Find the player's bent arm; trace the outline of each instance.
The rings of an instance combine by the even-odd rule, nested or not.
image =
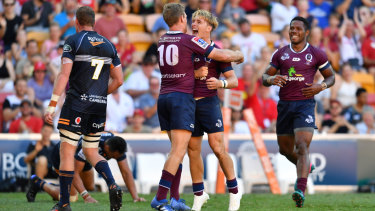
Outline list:
[[[324,79],[321,84],[323,90],[327,88],[332,87],[335,83],[335,75],[334,71],[331,66],[325,69],[326,70],[321,71],[322,76],[323,74]]]
[[[110,94],[123,84],[123,73],[121,67],[121,65],[115,67],[110,70],[110,75],[111,79],[108,85],[108,89],[107,93]]]
[[[222,49],[214,48],[210,53],[208,56],[208,58],[213,59],[217,61],[224,62],[233,62],[242,63],[244,58],[244,57],[241,51],[234,51],[226,49]]]
[[[272,85],[272,83],[270,83],[273,78],[276,74],[277,73],[277,69],[271,65],[269,65],[265,72],[262,76],[262,81],[263,85],[268,87]]]
[[[238,80],[236,75],[235,74],[234,70],[229,70],[231,71],[228,71],[223,74],[226,79],[227,83],[227,84],[226,88],[229,89],[236,88],[238,85]]]
[[[125,159],[117,162],[122,175],[124,181],[133,199],[134,200],[138,200],[139,198],[136,188],[134,180],[133,175],[128,165],[127,160],[128,159]]]

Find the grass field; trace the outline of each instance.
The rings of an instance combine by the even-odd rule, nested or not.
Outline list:
[[[350,211],[355,210],[375,210],[375,194],[316,194],[314,195],[308,195],[303,210],[320,210],[324,211],[329,210],[334,210],[341,211],[346,210]],[[294,210],[299,209],[294,207],[294,203],[291,199],[291,194],[285,195],[259,194],[248,194],[243,196],[241,203],[241,211],[260,210],[273,210],[277,211],[282,210]],[[0,193],[0,210],[3,211],[47,211],[56,203],[45,193],[38,193],[35,203],[27,203],[24,193]],[[108,194],[100,193],[92,193],[92,196],[100,202],[97,204],[84,204],[81,197],[78,202],[72,203],[71,207],[75,211],[109,211],[109,203]],[[208,203],[204,206],[202,210],[207,211],[216,211],[227,210],[229,197],[228,195],[210,195],[211,198]],[[151,210],[150,203],[155,194],[142,196],[148,200],[147,202],[133,203],[129,194],[124,194],[123,201],[123,206],[121,210]],[[188,205],[191,206],[193,202],[193,194],[186,194],[181,196],[186,200]]]

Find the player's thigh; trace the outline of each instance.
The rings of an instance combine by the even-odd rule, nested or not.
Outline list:
[[[196,119],[199,119],[195,121],[200,123],[199,124],[200,129],[209,134],[213,133],[222,132],[224,131],[222,116],[219,100],[217,96],[212,96],[214,97],[208,97],[201,99],[196,102]],[[194,137],[194,132],[193,135]]]
[[[289,154],[293,153],[295,146],[295,136],[293,135],[278,135],[277,137],[277,141],[279,146],[279,150],[281,154]]]
[[[218,132],[214,133],[209,133],[208,136],[208,141],[211,148],[215,153],[220,152],[225,150],[223,135],[223,132]]]
[[[295,132],[295,139],[297,148],[302,147],[310,148],[309,147],[313,137],[313,131],[303,130]]]
[[[188,152],[190,157],[191,154],[195,154],[194,155],[199,153],[200,155],[201,151],[201,148],[203,136],[195,137],[192,136],[189,142],[188,147]]]
[[[276,127],[276,132],[278,136],[289,136],[294,135],[293,124],[293,118],[294,114],[293,107],[293,102],[291,101],[284,101],[280,100],[278,103],[277,108],[278,113]]]
[[[80,177],[81,177],[85,188],[89,191],[93,191],[95,189],[94,178],[94,169],[91,167],[90,169],[86,170],[85,169],[81,172]]]
[[[294,131],[294,133],[301,131],[304,132],[302,131],[313,133],[315,128],[316,128],[315,121],[315,104],[316,106],[315,100],[311,99],[307,100],[303,100],[295,102],[295,112],[293,125]]]

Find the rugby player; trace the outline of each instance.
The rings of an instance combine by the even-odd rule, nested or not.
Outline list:
[[[203,40],[197,37],[185,34],[187,30],[187,22],[184,5],[176,3],[169,3],[164,6],[163,11],[163,18],[170,28],[168,32],[159,39],[158,48],[159,56],[158,60],[162,77],[161,88],[157,106],[160,125],[162,130],[166,130],[171,142],[171,147],[169,155],[163,169],[157,193],[151,204],[152,208],[160,210],[189,210],[190,208],[185,205],[183,200],[179,199],[174,200],[176,193],[178,190],[182,168],[181,163],[186,152],[191,135],[194,130],[195,114],[195,101],[193,97],[194,85],[194,65],[192,59],[194,55],[204,55],[210,59],[226,62],[243,62],[243,56],[241,52],[214,48]],[[167,195],[170,188],[172,200],[170,205],[168,204]]]
[[[101,134],[99,145],[99,154],[103,156],[107,160],[112,159],[116,159],[124,181],[132,197],[134,202],[145,201],[145,199],[138,196],[132,173],[128,165],[125,152],[127,151],[127,146],[126,142],[123,138],[116,136],[109,132],[106,132]],[[75,172],[73,180],[73,184],[80,194],[86,203],[93,203],[97,202],[87,191],[94,191],[94,173],[91,165],[85,157],[80,144],[79,144],[75,156]],[[31,176],[31,187],[27,193],[27,197],[28,201],[35,201],[36,194],[39,190],[43,190],[49,194],[53,199],[58,200],[59,191],[59,187],[47,183],[35,175]],[[57,173],[60,165],[60,158],[59,154],[60,148],[60,143],[53,148],[51,156],[54,168]],[[78,195],[71,195],[71,201],[77,201]],[[83,141],[81,137],[80,143]]]
[[[65,42],[63,49],[61,70],[56,79],[51,100],[45,115],[45,120],[52,124],[56,105],[59,98],[63,93],[69,80],[69,88],[66,94],[66,98],[62,108],[58,124],[61,142],[60,151],[60,159],[61,159],[59,171],[60,193],[60,198],[59,203],[54,206],[51,210],[71,210],[69,200],[69,193],[74,174],[74,156],[79,139],[83,134],[83,139],[82,146],[84,155],[90,163],[105,180],[109,189],[110,206],[111,210],[119,210],[122,205],[122,193],[121,189],[115,182],[107,162],[98,152],[100,133],[104,130],[106,115],[107,95],[111,93],[123,84],[123,76],[121,67],[121,63],[114,45],[104,37],[96,33],[93,29],[95,22],[95,14],[92,8],[84,6],[77,9],[75,23],[77,33],[69,37]]]
[[[201,155],[201,147],[204,131],[208,134],[209,145],[217,157],[227,179],[227,185],[230,197],[228,210],[238,210],[240,206],[240,202],[242,194],[238,190],[236,177],[234,171],[233,162],[228,153],[225,149],[223,135],[223,122],[219,99],[217,93],[217,88],[234,88],[238,86],[238,81],[234,71],[230,63],[219,62],[209,59],[202,55],[197,55],[194,60],[194,66],[197,71],[205,71],[208,67],[208,75],[203,77],[199,77],[195,79],[194,97],[196,101],[195,122],[195,129],[189,142],[188,151],[190,162],[190,170],[192,178],[194,195],[194,202],[192,210],[200,211],[202,206],[209,198],[208,194],[204,192],[203,176],[204,170],[203,161]],[[218,49],[218,47],[211,39],[210,34],[218,25],[217,19],[210,12],[203,10],[198,10],[192,14],[192,28],[193,34]],[[224,74],[225,80],[219,80],[220,74]]]
[[[309,147],[313,136],[315,125],[315,119],[314,112],[315,104],[314,95],[334,85],[335,79],[334,72],[328,61],[326,54],[320,49],[310,45],[306,40],[310,32],[309,28],[309,24],[305,18],[297,16],[290,23],[289,36],[292,43],[274,52],[269,66],[266,70],[262,77],[263,85],[267,86],[276,85],[281,87],[279,92],[280,100],[277,107],[278,113],[276,129],[279,152],[297,166],[297,179],[294,192],[292,197],[295,202],[297,207],[303,207],[305,199],[304,194],[309,173],[312,169],[310,164],[309,155]],[[313,82],[314,76],[318,69],[325,79],[319,84]],[[277,74],[278,70],[281,73]]]

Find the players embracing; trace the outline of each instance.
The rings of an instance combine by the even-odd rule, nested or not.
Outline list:
[[[215,48],[202,39],[191,35],[185,34],[187,30],[187,22],[184,5],[176,3],[169,3],[164,6],[163,11],[163,17],[170,29],[168,32],[159,39],[158,47],[159,57],[159,65],[162,76],[161,88],[158,103],[158,112],[161,129],[167,131],[171,143],[171,147],[169,155],[163,169],[157,193],[151,203],[151,207],[158,210],[186,210],[191,209],[185,205],[183,200],[179,199],[178,190],[182,168],[181,163],[188,147],[188,144],[195,127],[195,110],[196,102],[193,95],[194,89],[194,65],[192,59],[194,55],[203,55],[209,59],[226,62],[243,62],[243,56],[241,52]],[[167,199],[167,194],[170,189],[171,193],[171,204]]]
[[[297,207],[303,207],[305,199],[304,194],[308,176],[311,171],[311,166],[309,158],[309,147],[313,136],[315,125],[315,117],[314,113],[315,105],[314,95],[334,85],[335,79],[334,73],[328,61],[326,54],[321,50],[311,45],[307,42],[307,38],[310,32],[309,28],[309,24],[305,18],[297,16],[290,23],[289,37],[292,43],[277,50],[273,53],[270,65],[263,75],[263,85],[267,86],[276,85],[280,87],[279,95],[280,99],[277,107],[278,113],[276,130],[279,149],[280,153],[285,156],[288,160],[296,165],[297,169],[297,179],[294,192],[292,197],[295,202]],[[319,84],[314,84],[313,79],[318,69],[325,79]],[[278,70],[281,73],[277,74]]]

